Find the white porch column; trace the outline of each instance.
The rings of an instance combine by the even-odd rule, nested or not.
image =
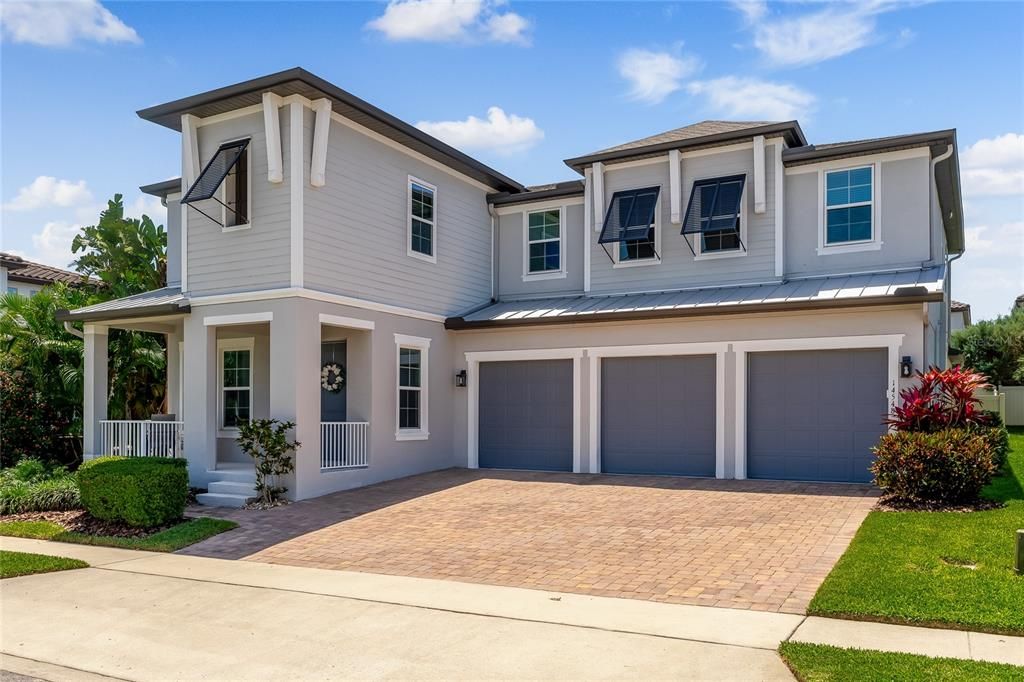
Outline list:
[[[181,371],[180,362],[180,349],[179,344],[182,339],[182,332],[176,330],[165,335],[167,356],[165,393],[167,414],[175,414],[178,421],[182,419],[181,407],[180,384]]]
[[[193,314],[186,318],[184,326],[185,354],[184,366],[179,369],[184,373],[182,406],[186,409],[178,418],[184,420],[185,455],[188,461],[192,485],[205,485],[208,477],[206,471],[216,468],[216,412],[217,408],[216,391],[217,381],[216,326],[204,326],[204,319],[199,315]]]
[[[99,421],[107,419],[108,377],[108,328],[102,325],[86,324],[84,328],[84,394],[83,417],[83,452],[85,459],[110,453],[102,453],[101,431]]]
[[[290,499],[302,499],[310,494],[305,492],[313,487],[320,476],[320,324],[315,305],[302,299],[290,299],[288,304],[275,311],[270,326],[270,391],[269,416],[273,419],[295,422],[294,439],[302,444],[295,456],[295,473],[285,484],[289,489],[287,495]]]

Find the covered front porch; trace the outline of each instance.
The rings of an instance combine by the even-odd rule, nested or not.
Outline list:
[[[85,344],[84,451],[86,459],[107,455],[181,457],[188,459],[192,486],[210,489],[213,504],[243,504],[250,496],[256,473],[251,459],[237,446],[239,427],[245,420],[270,418],[296,422],[295,437],[303,446],[296,452],[296,471],[284,481],[289,497],[309,497],[360,483],[339,480],[335,477],[370,466],[372,406],[373,321],[314,312],[306,301],[277,302],[270,311],[197,315],[185,304],[140,317],[130,310],[83,319]],[[165,334],[167,350],[166,397],[164,410],[145,419],[108,419],[109,369],[107,340],[111,329],[128,329]]]

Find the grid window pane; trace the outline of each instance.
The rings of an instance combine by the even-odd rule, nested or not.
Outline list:
[[[826,172],[826,206],[841,206],[853,203],[868,202],[872,201],[872,166],[848,170]]]
[[[560,254],[560,211],[553,210],[533,213],[528,214],[528,271],[532,273],[553,271],[557,271],[561,269]]]
[[[529,272],[535,272],[556,271],[560,269],[560,241],[544,242],[534,243],[529,245]]]
[[[246,387],[250,386],[250,351],[246,350],[230,350],[223,353],[223,387]]]
[[[400,348],[399,361],[399,385],[403,387],[421,387],[421,351],[417,349]]]
[[[401,389],[399,392],[399,428],[404,429],[416,429],[420,428],[420,391],[417,389]]]
[[[719,230],[703,233],[701,250],[703,253],[736,250],[740,248],[739,232],[735,229]]]
[[[225,427],[236,427],[250,419],[250,391],[247,389],[229,389],[224,391],[224,417],[223,422]]]
[[[856,241],[866,241],[872,239],[872,209],[870,205],[843,208],[829,209],[827,214],[826,239],[828,244]]]
[[[652,259],[656,257],[654,228],[653,227],[648,230],[647,239],[629,240],[620,242],[620,247],[619,260],[622,261]]]
[[[412,213],[414,217],[429,221],[433,221],[433,208],[434,196],[433,191],[416,183],[412,183]]]
[[[417,219],[413,218],[412,223],[411,246],[413,251],[429,256],[432,255],[432,242],[433,226],[430,224]]]

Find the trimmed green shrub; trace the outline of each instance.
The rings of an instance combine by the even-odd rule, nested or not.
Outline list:
[[[885,434],[874,449],[876,457],[871,469],[875,477],[875,483],[888,494],[900,500],[948,503],[972,502],[978,499],[981,490],[1000,469],[987,436],[976,429],[953,428],[929,433],[923,432],[897,431]]]
[[[987,426],[983,426],[977,427],[979,431],[986,439],[992,449],[997,466],[1001,467],[1006,463],[1010,450],[1009,433],[1005,426],[1002,418],[998,412],[986,411],[985,414]]]
[[[186,461],[182,459],[143,457],[102,457],[84,463],[77,472],[82,502],[86,510],[94,517],[110,521],[119,521],[135,527],[150,527],[162,525],[182,518],[188,495],[188,475]]]

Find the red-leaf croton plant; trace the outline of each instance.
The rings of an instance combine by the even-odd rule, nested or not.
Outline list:
[[[973,394],[980,389],[991,387],[986,376],[959,366],[944,370],[931,368],[926,372],[917,372],[919,384],[903,390],[900,394],[901,400],[884,422],[899,431],[932,432],[948,428],[990,425],[990,419],[980,407],[981,403]]]

